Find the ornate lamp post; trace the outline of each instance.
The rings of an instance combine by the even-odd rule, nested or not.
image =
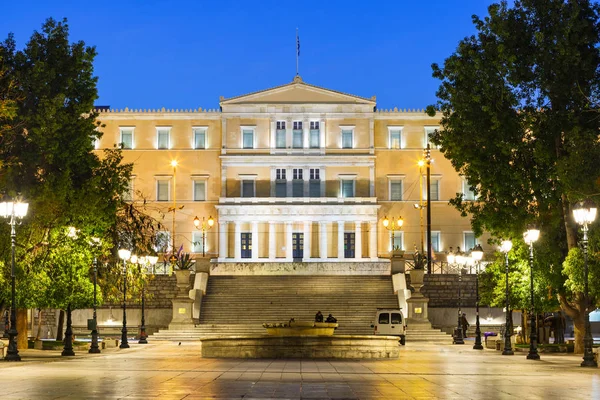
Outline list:
[[[141,317],[140,338],[138,342],[140,344],[148,344],[145,323],[145,277],[144,279],[142,289]],[[146,266],[148,264],[152,265],[152,270],[154,270],[154,266],[158,260],[158,256],[149,256],[145,257],[142,257],[139,264],[144,265],[144,273],[147,274],[148,272]]]
[[[196,215],[193,222],[196,229],[201,230],[202,234],[202,255],[204,258],[205,254],[205,244],[206,232],[213,227],[214,223],[214,220],[211,215],[206,222],[204,216],[201,221]]]
[[[173,213],[172,224],[172,250],[173,254],[174,254],[176,250],[175,245],[175,231],[176,211],[177,207],[176,202],[176,172],[178,164],[177,160],[172,160],[170,164],[172,166],[173,170],[173,204],[172,209]]]
[[[505,272],[506,282],[505,295],[506,317],[505,340],[504,349],[501,355],[514,355],[512,348],[511,342],[512,328],[512,323],[510,310],[509,293],[509,268],[508,253],[512,248],[512,242],[509,240],[504,240],[501,244],[501,251],[505,256]]]
[[[481,334],[479,312],[479,304],[480,300],[479,295],[479,281],[478,281],[481,261],[483,257],[483,250],[479,243],[471,252],[471,256],[476,264],[476,334],[475,343],[472,349],[483,350],[481,339]]]
[[[8,222],[11,227],[11,301],[10,328],[8,332],[9,341],[7,354],[4,359],[7,361],[21,361],[17,347],[16,338],[18,334],[16,327],[16,288],[15,265],[16,231],[15,226],[21,223],[22,219],[26,216],[28,208],[28,203],[17,201],[5,202],[0,203],[0,215],[4,218],[9,218]]]
[[[458,309],[457,328],[455,329],[455,333],[453,337],[453,344],[464,344],[461,320],[461,289],[462,279],[461,275],[462,271],[462,266],[465,262],[465,258],[463,254],[458,249],[455,253],[450,250],[447,255],[447,260],[448,264],[454,266],[458,271],[458,275],[459,279],[458,284]]]
[[[130,348],[127,337],[126,314],[126,300],[127,278],[127,262],[131,256],[131,251],[124,249],[120,249],[118,252],[119,256],[123,261],[123,321],[122,334],[120,348]]]
[[[431,159],[430,144],[428,142],[427,146],[424,152],[424,155],[427,172],[426,180],[427,194],[426,204],[427,212],[427,273],[430,274],[432,273],[432,254],[431,231],[431,190]]]
[[[588,309],[590,304],[589,300],[588,265],[588,252],[587,248],[588,242],[588,224],[590,224],[596,219],[597,209],[591,201],[586,201],[578,204],[573,212],[576,223],[582,226],[583,230],[584,271],[584,295],[585,299],[584,318],[585,327],[584,346],[584,353],[583,360],[581,364],[582,367],[597,367],[597,363],[594,359],[592,347],[593,345],[593,340],[589,318],[589,311]]]
[[[525,243],[529,245],[530,252],[529,256],[530,264],[530,300],[531,304],[530,327],[530,349],[526,359],[536,360],[540,359],[537,349],[537,331],[534,298],[533,273],[533,243],[539,239],[540,231],[531,226],[523,235]]]
[[[101,353],[98,343],[97,317],[97,257],[95,256],[93,261],[94,275],[93,281],[94,285],[93,300],[93,318],[91,336],[91,345],[88,353]],[[92,238],[92,242],[90,244],[94,247],[100,247],[100,239],[96,238]]]
[[[389,231],[391,231],[392,252],[394,249],[394,232],[397,231],[401,230],[403,224],[403,220],[401,216],[397,218],[392,218],[391,222],[385,215],[383,222],[383,226]]]

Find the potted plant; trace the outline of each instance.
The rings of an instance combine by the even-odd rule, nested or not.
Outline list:
[[[399,245],[395,245],[392,249],[391,254],[392,257],[403,257],[405,252],[401,249]]]
[[[181,246],[177,252],[172,254],[169,258],[169,260],[173,265],[175,272],[178,287],[181,293],[183,293],[189,290],[189,284],[191,269],[194,264],[195,260],[191,258],[191,254],[183,251],[183,246]]]

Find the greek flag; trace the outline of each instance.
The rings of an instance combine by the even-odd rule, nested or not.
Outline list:
[[[297,34],[297,54],[299,57],[300,53],[300,44],[299,37]]]

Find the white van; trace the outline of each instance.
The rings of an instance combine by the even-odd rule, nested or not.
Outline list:
[[[406,322],[402,312],[400,309],[377,309],[375,320],[375,323],[370,326],[374,329],[374,335],[399,336],[401,345],[405,345]]]

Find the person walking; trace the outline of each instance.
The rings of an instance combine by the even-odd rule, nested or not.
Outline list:
[[[462,313],[461,320],[461,324],[463,332],[463,337],[466,338],[467,338],[467,331],[469,327],[469,324],[466,317],[466,313]]]

